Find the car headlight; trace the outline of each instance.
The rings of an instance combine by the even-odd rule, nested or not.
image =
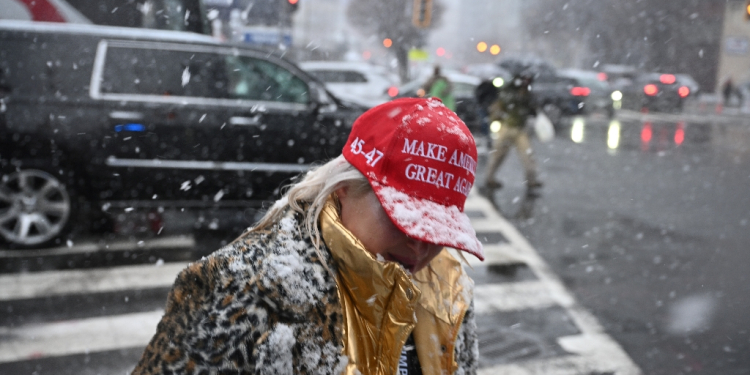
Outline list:
[[[623,96],[621,91],[617,90],[616,90],[612,92],[611,96],[612,100],[617,101],[622,100],[622,98]]]
[[[501,122],[496,120],[490,124],[490,131],[494,133],[495,133],[499,132],[502,126]]]

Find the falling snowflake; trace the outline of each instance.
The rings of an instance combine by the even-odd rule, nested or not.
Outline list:
[[[184,87],[189,83],[191,75],[189,69],[189,67],[186,67],[182,74],[182,87]]]

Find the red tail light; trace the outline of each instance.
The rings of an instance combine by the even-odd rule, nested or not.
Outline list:
[[[606,73],[602,72],[599,72],[597,75],[597,79],[600,81],[607,81],[608,77]]]
[[[399,91],[397,87],[393,86],[389,88],[387,92],[390,97],[395,97],[398,95]]]
[[[654,96],[658,94],[658,87],[654,84],[648,84],[644,86],[644,93],[649,96]]]
[[[671,84],[675,83],[676,79],[674,75],[670,74],[662,74],[660,77],[660,82],[664,84]]]
[[[590,93],[590,89],[586,87],[575,87],[571,88],[570,93],[574,96],[588,96]]]
[[[683,98],[687,97],[690,93],[690,92],[689,88],[685,86],[681,86],[678,90],[678,93],[681,98]]]

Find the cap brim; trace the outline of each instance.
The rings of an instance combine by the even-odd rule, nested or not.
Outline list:
[[[424,199],[414,198],[391,187],[375,183],[371,183],[373,189],[381,204],[393,223],[403,232],[412,238],[429,243],[445,246],[468,252],[483,261],[484,257],[482,244],[478,239],[467,215],[459,210],[456,206],[446,206]]]

